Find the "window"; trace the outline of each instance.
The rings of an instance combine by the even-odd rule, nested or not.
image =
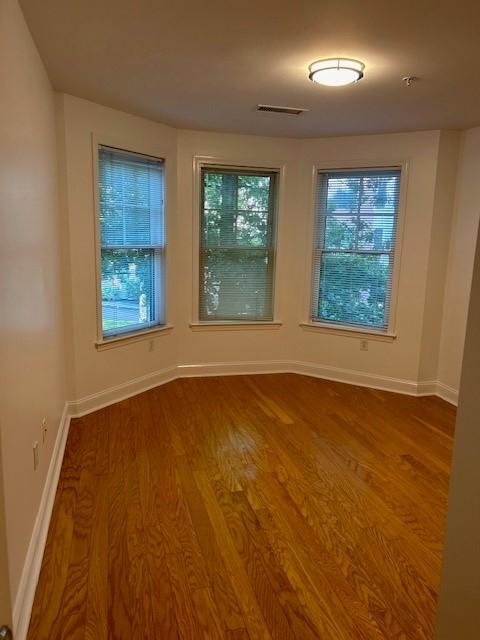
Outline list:
[[[397,168],[389,169],[336,171],[319,173],[317,179],[316,222],[314,253],[314,282],[312,316],[312,321],[372,329],[383,332],[388,331],[390,308],[401,171]]]
[[[98,183],[101,280],[101,318],[102,336],[106,338],[163,324],[165,312],[164,307],[165,244],[164,229],[164,161],[108,147],[100,146],[99,151],[99,178]]]
[[[267,171],[243,170],[203,167],[201,173],[200,274],[199,315],[201,321],[273,321],[273,286],[275,251],[275,217],[277,173]]]

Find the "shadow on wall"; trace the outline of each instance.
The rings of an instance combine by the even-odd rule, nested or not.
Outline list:
[[[480,403],[479,384],[480,362],[480,242],[478,238],[469,309],[456,428],[452,471],[451,475],[444,562],[439,603],[437,640],[477,640],[480,632],[480,425]]]

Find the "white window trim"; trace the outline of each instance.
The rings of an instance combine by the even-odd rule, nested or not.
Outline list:
[[[199,321],[197,322],[191,322],[189,326],[194,331],[216,331],[261,330],[270,330],[279,329],[283,323],[274,321],[245,321],[241,322],[235,321]]]
[[[101,351],[114,348],[128,344],[148,340],[152,340],[159,336],[169,334],[173,328],[173,325],[156,325],[145,329],[135,330],[128,333],[120,334],[100,340],[95,342],[95,346],[98,351]]]
[[[143,339],[163,330],[174,328],[168,322],[169,311],[167,278],[169,271],[168,244],[169,215],[168,196],[168,179],[169,165],[166,150],[155,145],[151,146],[112,136],[108,134],[92,132],[91,137],[93,188],[94,214],[95,270],[96,312],[96,339],[94,343],[98,350],[104,350],[108,345],[119,346]],[[164,233],[163,263],[164,267],[164,277],[161,283],[165,311],[162,323],[156,322],[146,326],[123,331],[111,336],[104,336],[102,325],[101,267],[101,241],[99,215],[100,208],[99,193],[99,164],[98,151],[101,146],[116,148],[134,154],[146,156],[163,161]],[[159,300],[155,298],[156,314]]]
[[[192,236],[193,244],[192,277],[192,320],[189,325],[192,331],[221,330],[231,330],[235,327],[244,328],[265,328],[276,329],[282,324],[277,318],[277,305],[276,282],[279,240],[284,207],[284,182],[286,165],[267,162],[259,163],[258,158],[248,161],[223,157],[193,155],[193,177]],[[201,205],[200,199],[201,189],[201,171],[203,167],[211,167],[240,170],[263,170],[278,173],[275,216],[275,257],[273,275],[272,306],[273,320],[259,321],[245,320],[221,321],[217,320],[207,321],[200,321],[199,263],[200,259],[200,227]]]
[[[356,328],[349,325],[339,325],[312,321],[300,322],[301,328],[307,331],[310,331],[345,337],[352,337],[356,338],[361,337],[368,338],[369,340],[385,342],[392,342],[396,339],[397,335],[387,332],[380,332],[360,327]]]
[[[408,159],[384,158],[377,161],[367,160],[346,160],[338,162],[317,162],[312,166],[310,202],[306,236],[305,253],[307,257],[305,266],[303,316],[298,324],[304,329],[348,337],[363,337],[368,336],[372,339],[376,339],[386,342],[391,342],[397,337],[396,328],[399,283],[400,277],[403,239],[406,211],[409,164]],[[401,171],[400,186],[392,279],[392,284],[388,326],[386,331],[378,331],[364,327],[356,327],[352,325],[312,321],[311,315],[314,281],[314,260],[313,251],[315,235],[317,178],[319,172],[325,172],[343,170],[382,169],[398,167]]]

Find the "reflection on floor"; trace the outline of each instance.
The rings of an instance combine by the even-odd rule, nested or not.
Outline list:
[[[290,374],[180,379],[72,422],[30,626],[29,640],[72,638],[98,640],[190,638],[334,640],[381,639],[432,639],[438,586],[455,409],[437,398],[415,398]]]

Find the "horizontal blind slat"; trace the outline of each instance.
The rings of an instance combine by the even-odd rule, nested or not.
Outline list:
[[[270,172],[216,168],[203,168],[201,173],[200,278],[199,314],[201,320],[273,320],[273,278],[275,254],[274,247],[275,238],[274,229],[276,173]]]
[[[385,332],[388,328],[397,222],[401,171],[397,168],[318,172],[316,194],[315,237],[313,264],[314,276],[314,294],[312,298],[312,320],[353,326],[372,327]]]
[[[165,233],[164,228],[164,164],[163,160],[100,145],[98,153],[99,166],[98,179],[101,277],[102,319],[103,336],[110,336],[147,327],[164,322],[164,309],[163,294]]]

